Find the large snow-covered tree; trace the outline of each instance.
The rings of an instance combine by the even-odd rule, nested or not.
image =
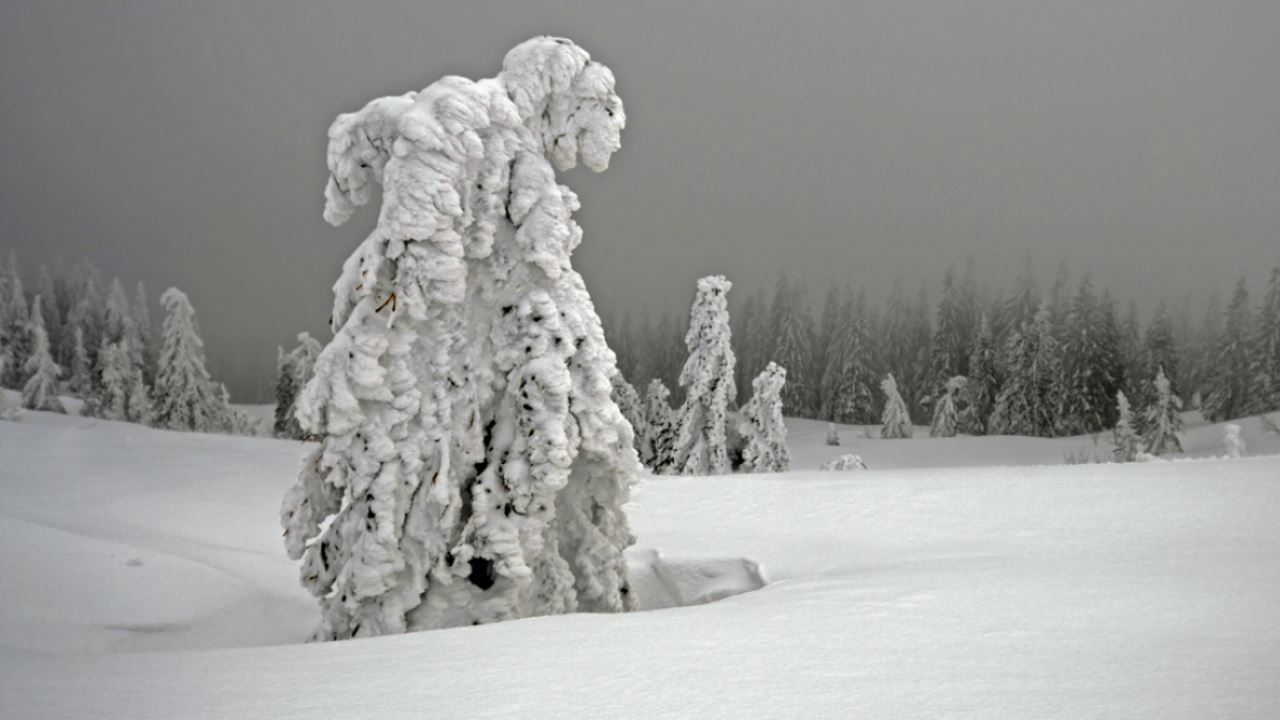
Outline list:
[[[41,295],[36,295],[31,305],[28,329],[30,351],[25,360],[23,376],[27,378],[22,388],[22,407],[29,409],[66,413],[58,394],[58,380],[61,370],[52,357],[49,340],[45,330]]]
[[[898,391],[894,375],[888,374],[881,383],[881,388],[885,398],[881,420],[882,426],[880,437],[886,439],[899,439],[913,437],[913,425],[905,404]]]
[[[786,382],[786,370],[771,361],[762,372],[752,382],[753,393],[751,399],[743,406],[738,430],[744,441],[743,454],[743,469],[750,472],[783,472],[789,468],[789,450],[787,444],[787,431],[783,416],[782,390]]]
[[[1266,293],[1259,311],[1251,343],[1250,370],[1254,390],[1250,407],[1251,412],[1262,413],[1280,409],[1280,265],[1271,271]]]
[[[731,343],[727,298],[732,285],[724,276],[708,276],[699,280],[685,341],[689,356],[680,376],[680,385],[685,391],[685,401],[679,413],[674,451],[674,467],[679,474],[692,475],[724,474],[730,471],[726,440],[726,425],[728,414],[736,399],[734,381],[735,359]]]
[[[988,316],[983,313],[974,337],[969,363],[969,374],[965,392],[967,401],[960,415],[958,430],[971,435],[982,435],[986,433],[988,421],[1001,387],[1001,381],[998,374],[998,360]]]
[[[635,607],[622,550],[634,541],[621,508],[640,470],[629,426],[610,396],[615,363],[583,281],[569,263],[582,231],[572,218],[578,199],[555,175],[582,160],[591,170],[605,170],[626,119],[610,71],[568,40],[539,37],[513,48],[497,77],[476,82],[451,75],[414,94],[376,99],[359,111],[339,116],[330,130],[326,219],[340,225],[381,186],[382,208],[376,228],[347,261],[335,287],[334,338],[319,356],[314,377],[299,398],[299,421],[323,442],[309,458],[280,510],[289,556],[302,559],[302,583],[319,601],[323,613],[315,638],[342,639],[573,611],[619,611]]]
[[[1170,383],[1162,368],[1157,368],[1157,374],[1151,383],[1152,387],[1151,393],[1152,399],[1145,410],[1145,418],[1143,438],[1148,453],[1155,455],[1182,452],[1182,447],[1177,434],[1182,430],[1182,421],[1181,417],[1182,401],[1174,394]]]
[[[211,380],[205,365],[205,354],[192,307],[186,295],[172,286],[159,299],[166,313],[162,330],[162,343],[154,389],[154,425],[162,428],[206,432],[228,431],[232,414],[221,388]]]
[[[1060,372],[1058,386],[1055,392],[1058,402],[1058,429],[1062,434],[1072,435],[1096,432],[1107,426],[1113,403],[1113,394],[1119,387],[1111,373],[1116,350],[1110,343],[1111,338],[1105,330],[1103,314],[1093,290],[1091,281],[1086,274],[1063,317],[1065,326],[1060,332]]]

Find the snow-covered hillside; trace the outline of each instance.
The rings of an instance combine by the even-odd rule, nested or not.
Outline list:
[[[282,549],[276,510],[305,450],[298,442],[168,432],[84,418],[27,412],[18,423],[0,422],[0,574],[9,593],[0,608],[0,718],[298,718],[337,717],[704,718],[708,717],[1267,718],[1280,716],[1274,671],[1280,664],[1280,456],[1108,465],[1061,465],[1063,453],[1090,439],[1042,440],[987,438],[869,440],[843,428],[841,448],[823,446],[826,424],[791,421],[793,473],[707,478],[646,478],[634,491],[629,513],[640,540],[630,554],[636,586],[649,605],[686,605],[627,615],[570,615],[351,642],[300,645],[318,616]],[[812,469],[842,452],[860,453],[872,471],[828,474]],[[1191,454],[1217,452],[1222,426],[1198,426],[1184,438]],[[1266,436],[1249,420],[1244,434],[1250,453],[1280,452],[1280,436]]]

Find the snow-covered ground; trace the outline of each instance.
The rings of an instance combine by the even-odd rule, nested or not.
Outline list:
[[[305,449],[297,442],[164,432],[84,418],[28,413],[17,423],[0,422],[0,565],[6,597],[0,608],[0,718],[388,718],[433,716],[490,718],[925,717],[1006,718],[1280,718],[1280,521],[1280,437],[1244,420],[1251,458],[1119,465],[1063,465],[1063,456],[1091,439],[962,438],[879,441],[843,427],[841,447],[826,447],[826,424],[791,420],[794,471],[778,475],[645,479],[634,491],[629,513],[640,540],[630,556],[640,598],[660,610],[620,616],[572,615],[342,643],[301,644],[317,615],[281,545],[276,509]],[[1223,428],[1192,420],[1184,442],[1192,456],[1219,452]],[[871,471],[827,474],[813,468],[845,451],[861,454]]]

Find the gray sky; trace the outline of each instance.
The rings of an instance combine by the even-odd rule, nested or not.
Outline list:
[[[817,284],[848,276],[879,296],[898,275],[912,288],[971,253],[986,280],[1005,286],[1029,247],[1046,277],[1063,258],[1121,295],[1147,301],[1227,291],[1243,271],[1257,292],[1280,247],[1280,2],[1138,1],[878,2],[459,3],[298,0],[196,2],[12,0],[0,6],[0,249],[16,247],[24,266],[90,257],[109,275],[147,282],[154,298],[169,284],[186,289],[196,306],[214,367],[244,399],[274,367],[274,347],[303,329],[322,332],[340,263],[375,221],[368,209],[344,228],[332,229],[321,218],[326,128],[337,113],[356,109],[373,97],[421,88],[443,75],[492,76],[508,48],[535,33],[569,36],[614,70],[630,122],[612,168],[600,175],[575,170],[566,180],[582,198],[585,239],[574,260],[603,310],[678,308],[700,274],[724,272],[743,290],[771,281],[780,266]]]

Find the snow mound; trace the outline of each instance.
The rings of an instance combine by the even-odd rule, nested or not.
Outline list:
[[[628,554],[629,581],[638,599],[639,610],[646,611],[706,604],[763,588],[767,583],[763,570],[758,564],[745,558],[689,559],[666,558],[657,550],[645,549]]]

